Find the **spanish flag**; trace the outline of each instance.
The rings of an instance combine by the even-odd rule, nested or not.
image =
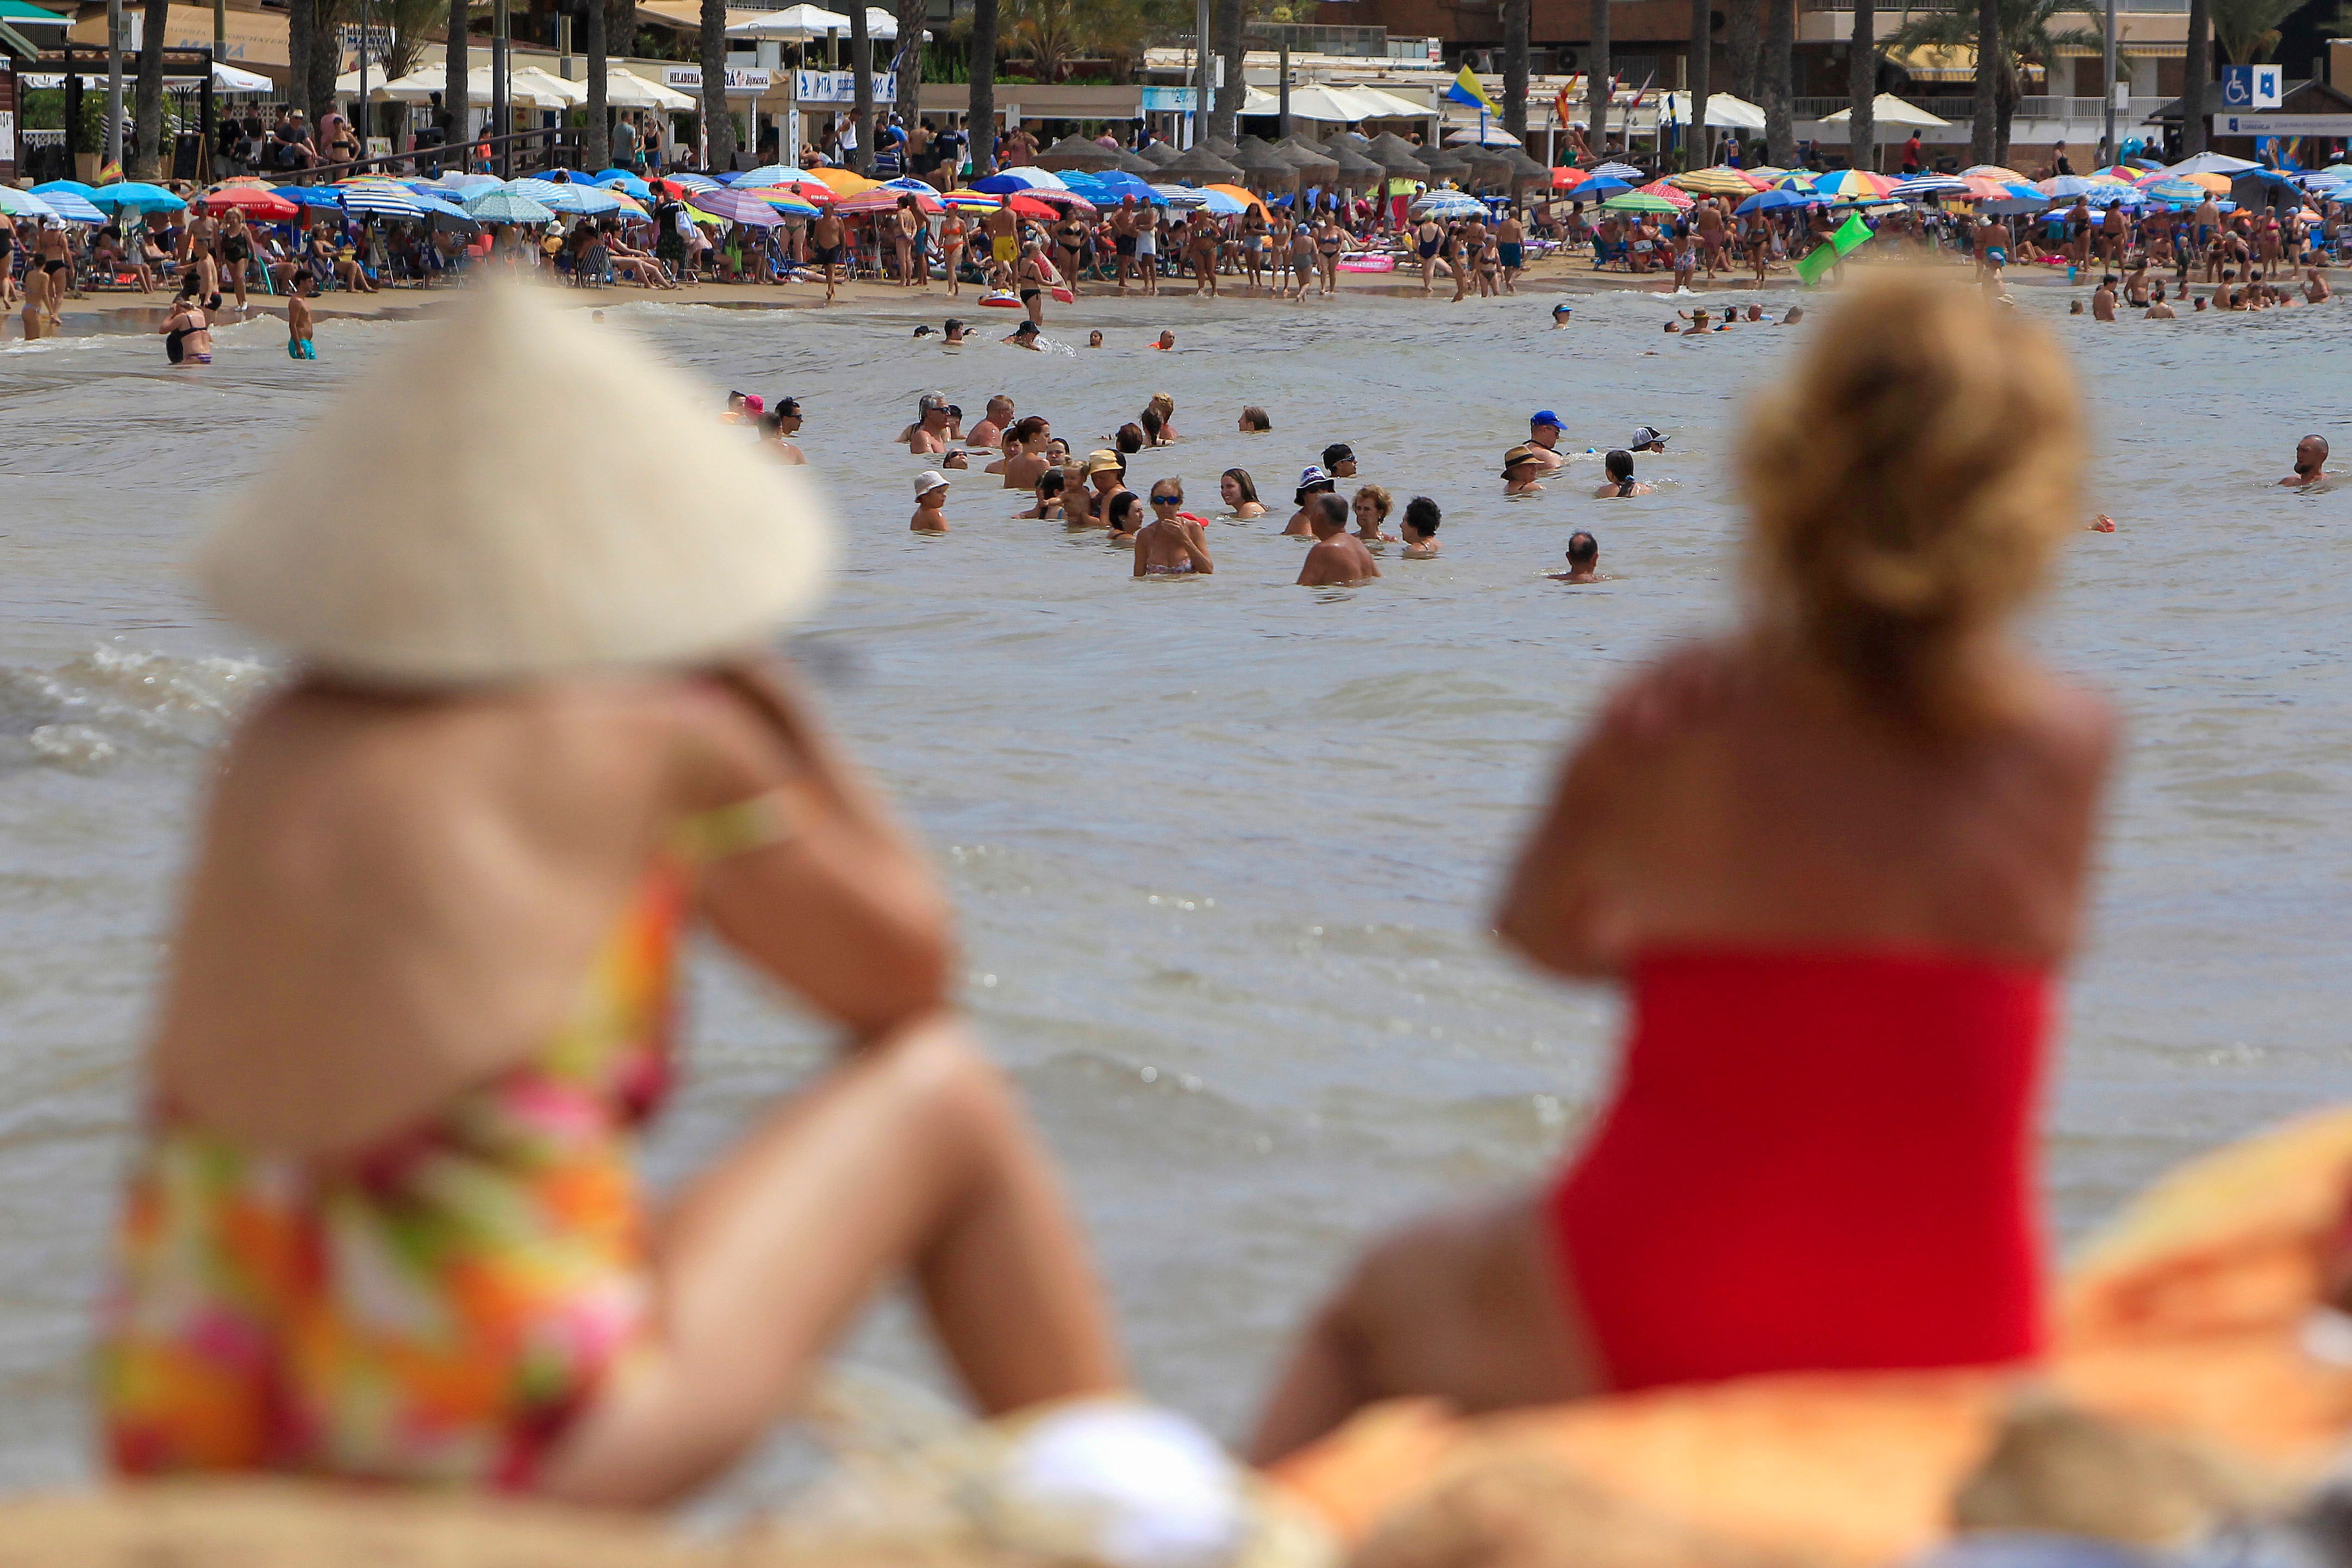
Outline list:
[[[1489,113],[1500,114],[1500,108],[1489,97],[1470,67],[1465,63],[1454,80],[1443,96],[1451,101],[1481,107]]]

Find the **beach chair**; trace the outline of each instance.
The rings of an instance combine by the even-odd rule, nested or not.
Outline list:
[[[1603,240],[1596,234],[1593,239],[1594,255],[1593,270],[1601,270],[1612,266],[1622,266],[1630,271],[1630,242],[1622,239],[1612,242]]]

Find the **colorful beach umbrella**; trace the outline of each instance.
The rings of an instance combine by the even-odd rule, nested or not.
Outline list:
[[[1639,193],[1648,194],[1666,202],[1677,212],[1688,211],[1696,205],[1696,198],[1673,185],[1668,180],[1661,179],[1637,188]]]
[[[692,194],[687,204],[690,209],[715,219],[740,223],[751,226],[773,227],[783,223],[783,215],[759,193],[746,190],[715,189]]]
[[[460,204],[467,215],[481,223],[545,225],[555,217],[550,209],[520,193],[502,186],[483,191]]]
[[[807,179],[829,190],[838,197],[863,194],[877,187],[879,183],[845,169],[830,168],[809,172]]]
[[[1206,187],[1208,191],[1227,196],[1241,204],[1244,211],[1254,206],[1263,213],[1266,210],[1263,198],[1241,186],[1230,184],[1215,184]]]
[[[679,172],[662,175],[659,182],[648,182],[649,186],[657,183],[667,183],[688,193],[706,192],[721,188],[719,182],[706,175],[689,172]]]
[[[1745,197],[1768,187],[1767,183],[1744,172],[1721,166],[1716,166],[1680,173],[1669,177],[1673,185],[1684,191],[1705,195],[1733,195]]]
[[[1822,204],[1822,200],[1808,193],[1775,188],[1752,194],[1734,210],[1737,214],[1745,214],[1808,207]]]
[[[1003,204],[1003,197],[967,188],[960,188],[944,193],[940,198],[941,204],[965,211],[981,211],[994,210]]]
[[[1984,177],[2014,183],[2030,183],[2026,176],[2004,166],[1987,164],[1979,164],[1959,171],[1961,177]]]
[[[803,218],[818,215],[823,209],[823,205],[789,189],[761,187],[740,192],[764,201],[778,212]],[[831,193],[826,193],[825,206],[832,204]]]
[[[1601,204],[1603,210],[1664,214],[1678,212],[1675,203],[1643,189],[1635,189],[1612,196]]]
[[[841,199],[833,209],[837,214],[846,215],[895,212],[905,199],[912,197],[919,213],[926,216],[938,215],[944,211],[936,193],[927,194],[884,187],[860,195]],[[757,193],[731,193],[757,195]]]
[[[32,193],[47,204],[54,216],[63,221],[102,224],[107,221],[107,214],[87,198],[69,189],[48,189],[35,187]],[[68,182],[57,182],[61,186],[72,183]]]
[[[174,193],[151,183],[137,182],[120,182],[100,187],[88,197],[92,204],[111,212],[174,212],[185,209],[186,202]]]
[[[1621,179],[1631,183],[1643,178],[1643,171],[1629,164],[1617,161],[1603,162],[1590,172],[1596,177]]]
[[[1025,166],[1004,170],[972,183],[972,188],[994,193],[1005,194],[1023,190],[1067,190],[1066,186],[1057,174],[1042,169]]]
[[[627,171],[615,169],[607,171],[595,177],[594,183],[602,188],[617,191],[640,201],[651,199],[651,192],[644,179]]]
[[[359,183],[342,187],[343,207],[352,214],[407,217],[422,217],[426,210],[421,204],[423,198],[392,181]]]
[[[1892,193],[1897,182],[1886,176],[1853,168],[1822,174],[1811,181],[1811,188],[1816,193],[1844,201],[1868,201],[1885,197]]]
[[[45,198],[10,185],[0,184],[0,214],[12,217],[58,218],[60,214]]]
[[[266,185],[238,183],[220,185],[200,196],[197,204],[209,212],[223,213],[234,208],[244,210],[250,217],[259,221],[288,221],[299,217],[301,208]]]

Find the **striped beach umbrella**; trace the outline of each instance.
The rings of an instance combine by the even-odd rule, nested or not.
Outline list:
[[[1679,210],[1671,200],[1644,188],[1631,190],[1611,197],[1600,204],[1604,210],[1663,214],[1673,214]]]
[[[773,227],[782,224],[782,215],[758,192],[744,190],[715,189],[694,193],[688,201],[688,208],[715,220],[738,222],[751,226]]]
[[[1814,179],[1811,187],[1815,193],[1844,201],[1867,201],[1886,197],[1898,183],[1888,177],[1860,170],[1847,169],[1823,174]]]
[[[1638,193],[1652,195],[1666,202],[1677,212],[1687,211],[1696,205],[1696,198],[1676,187],[1665,179],[1661,179],[1637,188]]]
[[[357,183],[342,187],[342,204],[348,213],[386,216],[422,217],[425,211],[416,194],[390,181]]]
[[[483,223],[545,225],[555,215],[545,206],[523,194],[502,186],[484,191],[461,204],[467,214]]]
[[[1641,180],[1643,176],[1643,171],[1622,162],[1610,161],[1598,165],[1590,172],[1594,176],[1623,180],[1629,183]]]
[[[6,184],[0,184],[0,214],[12,217],[58,218],[60,214],[45,198]]]
[[[660,179],[670,184],[690,193],[710,191],[721,188],[719,182],[704,175],[688,172],[663,174]]]
[[[1986,164],[1979,164],[1959,171],[1961,177],[1982,177],[2017,183],[2030,183],[2026,176],[2004,166]]]
[[[1948,195],[1969,196],[1971,193],[1969,183],[1955,176],[1933,174],[1898,183],[1890,194],[1904,200],[1914,200]]]
[[[1744,198],[1768,187],[1768,183],[1740,171],[1717,166],[1675,174],[1670,177],[1670,183],[1683,191],[1704,195],[1731,195]]]
[[[940,200],[943,205],[967,211],[982,211],[992,210],[1002,205],[1004,198],[991,193],[967,188],[958,188],[942,193]]]
[[[56,217],[63,221],[104,224],[108,215],[86,197],[68,189],[35,187],[32,193],[47,204]],[[69,183],[58,182],[55,185],[62,185]]]
[[[611,191],[583,183],[548,182],[546,193],[533,188],[524,193],[556,214],[574,215],[601,215],[618,211],[625,198]],[[529,183],[535,187],[542,183],[534,181]]]
[[[2142,193],[2153,200],[2169,204],[2195,205],[2202,201],[2208,193],[2203,188],[2190,181],[2176,177],[2164,177],[2138,188]]]

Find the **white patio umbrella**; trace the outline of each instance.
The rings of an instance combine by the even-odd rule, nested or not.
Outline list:
[[[1290,95],[1290,113],[1293,118],[1323,122],[1351,122],[1383,114],[1384,110],[1356,96],[1351,90],[1320,83],[1311,83],[1294,89]]]
[[[528,66],[512,71],[509,78],[509,95],[513,101],[527,107],[559,108],[576,106],[586,101],[587,87],[584,81],[568,81],[537,66]]]
[[[584,85],[565,82],[533,66],[514,72],[509,86],[510,99],[517,107],[563,110],[585,99]],[[445,66],[435,63],[386,84],[381,93],[382,99],[422,105],[445,90]],[[467,72],[468,98],[476,105],[487,105],[492,98],[491,71],[486,65]],[[527,85],[525,78],[538,78]]]
[[[1344,89],[1353,99],[1366,106],[1368,111],[1362,118],[1398,119],[1424,119],[1433,112],[1431,107],[1374,87],[1360,85]]]
[[[850,16],[803,2],[780,10],[759,14],[727,26],[726,35],[730,37],[788,42],[806,42],[824,38],[832,31],[846,37],[852,25]]]
[[[698,107],[698,101],[689,95],[623,69],[612,68],[607,71],[607,102],[614,107],[627,109],[652,109],[691,112]]]
[[[1892,94],[1883,93],[1874,97],[1873,106],[1874,131],[1879,127],[1943,127],[1952,123]],[[1822,117],[1820,123],[1849,123],[1853,118],[1850,108]]]
[[[1464,127],[1450,133],[1444,139],[1447,145],[1482,145],[1491,147],[1513,147],[1524,145],[1520,140],[1497,125],[1488,124],[1482,132],[1478,127]]]
[[[1730,93],[1718,91],[1710,93],[1707,102],[1706,125],[1715,128],[1761,131],[1766,129],[1766,117],[1761,107]],[[1668,111],[1676,123],[1687,124],[1689,119],[1690,95],[1685,91],[1666,94]]]

